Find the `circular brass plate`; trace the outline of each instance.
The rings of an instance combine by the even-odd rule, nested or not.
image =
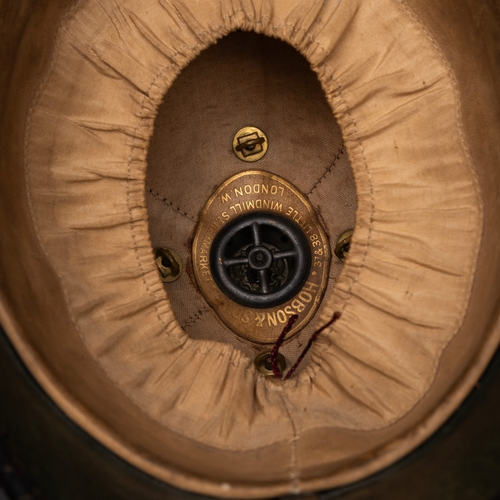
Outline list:
[[[267,137],[263,131],[256,127],[250,126],[246,126],[237,131],[233,138],[232,146],[235,154],[238,158],[246,162],[254,162],[260,160],[266,153],[268,149],[268,141]]]
[[[194,274],[201,293],[228,327],[241,337],[259,343],[274,343],[292,315],[298,314],[299,318],[286,338],[289,338],[306,326],[317,310],[326,287],[330,261],[330,249],[327,237],[307,199],[290,183],[276,175],[261,171],[246,171],[230,178],[219,187],[208,201],[201,214],[194,238],[192,253]],[[252,212],[268,212],[278,214],[290,220],[301,228],[307,239],[312,257],[312,264],[305,284],[295,296],[281,305],[266,309],[253,309],[238,304],[227,297],[214,282],[210,266],[210,253],[212,242],[220,230],[229,222],[244,214]]]

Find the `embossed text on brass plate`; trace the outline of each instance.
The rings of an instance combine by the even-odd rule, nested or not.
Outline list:
[[[330,249],[328,240],[310,203],[291,183],[276,175],[267,172],[254,170],[240,173],[225,181],[210,198],[203,209],[194,237],[192,253],[194,274],[201,293],[228,327],[243,338],[259,343],[274,343],[291,316],[298,313],[299,318],[287,338],[297,333],[311,320],[319,306],[327,283],[330,260]],[[294,281],[295,263],[307,261],[306,272],[300,279],[299,287],[291,294],[284,295],[284,302],[267,307],[265,293],[269,293]],[[260,301],[255,307],[233,299],[220,288],[221,279],[214,279],[215,266],[223,264],[233,267],[224,271],[228,281],[238,297],[237,287],[241,287],[252,302],[252,291]],[[287,242],[287,234],[294,238],[294,227],[301,233],[297,240],[308,259],[300,260],[292,246],[280,248],[281,241]],[[277,227],[291,227],[290,233],[273,235],[272,223],[276,220],[285,222],[282,226],[278,221]],[[230,234],[225,239],[229,254],[223,254],[217,246],[224,232]],[[233,232],[242,227],[242,232],[247,231],[250,239],[247,243],[240,233]],[[262,270],[259,264],[269,258],[268,268]],[[252,222],[253,214],[256,222]]]

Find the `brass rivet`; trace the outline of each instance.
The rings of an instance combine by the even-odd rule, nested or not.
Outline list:
[[[155,251],[155,259],[162,281],[166,283],[173,282],[179,278],[182,270],[182,262],[178,254],[173,249],[165,248],[157,248]]]
[[[353,234],[353,230],[348,230],[341,234],[337,241],[334,251],[335,255],[343,262],[344,262],[347,256],[350,249],[351,239]]]
[[[246,162],[254,162],[259,160],[266,154],[268,147],[268,141],[266,136],[263,131],[255,127],[250,126],[242,128],[234,135],[232,144],[234,152],[238,158]]]
[[[266,376],[273,377],[275,376],[272,370],[271,361],[271,352],[265,351],[258,354],[255,359],[254,362],[259,372]],[[284,357],[281,353],[277,353],[276,363],[277,367],[281,376],[286,367],[286,361]]]

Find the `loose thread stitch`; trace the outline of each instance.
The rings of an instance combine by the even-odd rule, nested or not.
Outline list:
[[[270,355],[271,367],[274,375],[277,379],[281,379],[281,374],[277,365],[277,360],[279,349],[283,343],[286,335],[291,329],[298,318],[297,313],[289,318],[287,325],[284,327],[273,348]],[[285,375],[284,380],[288,380],[298,367],[315,340],[319,335],[322,332],[340,318],[341,313],[337,311],[334,314],[331,320],[314,332],[311,336],[307,344],[294,364]]]
[[[293,314],[289,319],[287,323],[283,329],[274,346],[271,352],[270,359],[271,363],[271,367],[274,375],[277,379],[281,379],[281,374],[279,369],[277,365],[277,358],[279,351],[280,347],[284,341],[286,335],[291,329],[293,325],[298,318],[298,314]]]

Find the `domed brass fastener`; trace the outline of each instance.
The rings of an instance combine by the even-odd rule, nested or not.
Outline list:
[[[335,255],[343,262],[344,262],[347,256],[350,249],[350,246],[353,233],[352,229],[341,234],[337,241],[334,251]]]
[[[162,281],[165,283],[173,282],[179,278],[182,271],[182,262],[178,254],[172,249],[159,247],[155,251],[155,259]]]
[[[258,354],[255,359],[254,363],[259,372],[266,376],[272,377],[274,378],[275,376],[272,370],[271,357],[271,351],[265,351]],[[277,367],[281,377],[286,367],[286,360],[282,354],[278,352],[276,362]]]
[[[268,147],[268,141],[266,136],[263,131],[255,127],[245,127],[241,129],[234,135],[232,144],[234,152],[238,158],[246,162],[254,162],[259,160],[266,154]]]

